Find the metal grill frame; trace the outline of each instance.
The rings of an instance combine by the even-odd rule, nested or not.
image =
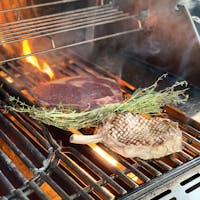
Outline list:
[[[30,40],[35,39],[39,40],[43,38],[47,38],[51,47],[51,48],[36,51],[26,55],[14,56],[1,60],[0,59],[0,63],[4,63],[24,58],[28,56],[37,55],[59,50],[73,47],[111,38],[116,37],[122,36],[128,34],[139,32],[144,30],[141,20],[140,21],[141,16],[137,15],[133,15],[119,10],[112,1],[109,3],[104,4],[103,2],[99,5],[82,8],[60,13],[56,13],[38,17],[16,21],[5,23],[1,25],[0,30],[1,34],[1,38],[0,46],[8,45],[12,46],[17,44],[24,40]],[[58,45],[55,37],[53,36],[56,34],[60,34],[74,31],[78,31],[83,30],[89,28],[93,29],[97,27],[114,23],[117,23],[129,20],[135,21],[134,27],[133,27],[108,34],[99,36],[94,38],[87,39],[77,42],[69,43],[71,44]],[[12,11],[19,11],[22,9],[29,9],[63,3],[75,2],[79,0],[68,1],[60,1],[35,5],[16,8],[4,10],[0,10],[0,14]]]

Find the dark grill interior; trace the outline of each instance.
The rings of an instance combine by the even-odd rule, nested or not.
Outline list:
[[[33,200],[38,199],[107,199],[178,199],[176,192],[177,186],[186,195],[199,194],[200,138],[200,124],[175,107],[166,106],[162,115],[179,123],[183,133],[183,150],[166,157],[144,161],[138,158],[125,158],[111,151],[103,145],[99,144],[85,145],[74,145],[69,143],[69,137],[72,133],[81,134],[92,134],[94,129],[87,129],[64,131],[51,126],[47,126],[31,118],[26,113],[5,112],[4,105],[13,105],[9,100],[9,96],[14,96],[30,105],[38,105],[32,94],[32,89],[40,83],[49,81],[51,77],[47,75],[46,71],[39,70],[26,60],[27,55],[23,54],[21,49],[23,41],[27,40],[32,46],[32,52],[26,53],[37,57],[40,66],[43,60],[47,61],[54,74],[54,80],[67,76],[102,76],[115,79],[119,84],[124,97],[129,97],[145,76],[146,83],[150,84],[165,71],[157,68],[142,61],[139,68],[134,61],[134,57],[130,60],[130,54],[109,54],[109,50],[104,52],[112,60],[118,61],[127,58],[126,67],[123,74],[115,73],[115,70],[108,70],[111,64],[104,67],[94,63],[96,56],[83,56],[79,53],[91,48],[92,42],[103,41],[97,49],[114,37],[125,41],[130,34],[137,34],[143,31],[142,21],[138,21],[138,15],[127,14],[109,4],[85,7],[75,1],[77,9],[48,16],[44,11],[43,17],[33,18],[27,17],[27,19],[5,23],[0,28],[0,33],[4,33],[1,39],[0,56],[1,60],[0,67],[0,148],[0,193],[1,199],[29,199]],[[124,19],[128,25],[119,30],[112,29],[102,33],[102,24],[104,29],[109,25],[114,28],[116,23],[120,25]],[[178,78],[170,74],[165,81],[161,83],[161,87],[167,86]],[[91,29],[85,29],[86,27],[99,29],[96,37],[91,38]],[[63,45],[63,36],[63,32],[69,36]],[[99,54],[99,60],[106,58]],[[190,85],[191,91],[197,91]],[[115,61],[114,65],[120,64]],[[79,19],[80,15],[84,18]],[[68,49],[76,46],[77,48]],[[59,22],[59,26],[55,25]]]

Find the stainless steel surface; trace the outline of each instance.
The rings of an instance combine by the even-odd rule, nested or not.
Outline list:
[[[35,4],[27,6],[23,6],[19,7],[6,9],[0,10],[0,13],[4,13],[13,11],[17,11],[27,9],[31,9],[35,8],[48,6],[52,6],[55,5],[53,6],[63,3],[68,3],[78,1],[80,0],[58,0],[58,1],[43,3]]]
[[[29,56],[36,55],[40,55],[44,53],[52,52],[53,51],[67,48],[81,45],[89,43],[98,41],[106,39],[111,38],[118,36],[127,34],[136,32],[141,31],[143,31],[143,28],[136,28],[138,29],[134,29],[126,31],[121,32],[108,35],[100,37],[99,37],[92,39],[79,42],[67,45],[65,45],[58,47],[53,46],[53,48],[37,52],[25,55],[12,58],[8,59],[7,59],[0,61],[0,63],[5,63],[9,61],[12,61],[17,60],[23,58],[25,58]]]
[[[194,19],[196,19],[197,22],[199,22],[197,20],[200,19],[196,17],[194,18],[191,14],[188,8],[184,6],[185,12],[187,13],[188,17],[189,21],[190,19],[190,24],[192,25],[192,29],[195,34],[197,39],[198,39],[199,44],[200,46],[200,36],[194,23]],[[200,20],[199,21],[200,23]]]
[[[137,55],[142,59],[166,71],[173,73],[182,78],[187,80],[191,83],[198,87],[200,86],[199,78],[200,74],[200,67],[198,59],[200,50],[199,35],[192,19],[188,7],[184,6],[179,6],[178,10],[174,9],[177,1],[171,0],[161,1],[155,0],[157,1],[150,1],[147,18],[145,21],[145,28],[150,32],[143,35],[142,39],[135,44],[132,48]],[[186,1],[190,3],[190,0]],[[196,5],[200,7],[197,3]]]
[[[151,199],[154,200],[158,199],[163,200],[175,199],[180,200],[198,200],[199,198],[200,192],[198,188],[195,189],[190,191],[189,189],[200,183],[200,171],[199,166],[197,166],[191,171],[189,171],[176,177],[175,179],[168,182],[159,186],[154,190],[151,191],[148,195],[144,195],[144,196],[138,199],[139,200],[147,200]],[[188,179],[192,179],[183,185],[182,183]]]
[[[26,37],[30,35],[27,34],[23,35],[19,35],[25,38],[13,40],[10,39],[16,38],[20,37],[19,36],[15,36],[6,38],[2,38],[2,45],[13,43],[21,41],[28,39],[28,40],[30,39],[37,38],[45,36],[49,36],[55,34],[66,32],[83,28],[91,27],[108,23],[111,23],[124,20],[125,19],[129,19],[133,17],[129,16],[119,15],[120,16],[112,17],[108,17],[107,15],[107,19],[104,21],[103,22],[101,17],[101,22],[97,22],[99,21],[98,19],[96,23],[96,19],[93,21],[89,21],[89,24],[87,24],[83,26],[83,20],[80,20],[80,23],[71,25],[69,26],[62,26],[67,24],[60,24],[61,28],[50,29],[50,30],[48,29],[44,31],[38,31],[38,33],[32,33],[30,36],[32,37]],[[7,42],[6,40],[12,40]],[[74,26],[76,27],[72,28],[70,28]],[[36,34],[40,34],[42,35],[36,35]],[[6,36],[8,35],[4,35],[2,36]],[[118,17],[117,18],[117,19],[114,18]],[[47,28],[49,27],[44,27]],[[56,31],[59,30],[61,31]],[[51,31],[53,32],[48,32]],[[112,19],[113,18],[115,19]],[[138,26],[139,28],[139,25]]]
[[[6,45],[10,45],[11,48],[18,43],[19,46],[23,40],[32,40],[34,39],[39,40],[42,38],[48,37],[51,39],[47,41],[52,44],[52,48],[34,52],[32,54],[20,56],[12,56],[12,58],[8,59],[1,60],[0,63],[4,63],[9,61],[18,59],[23,58],[27,56],[50,52],[60,49],[63,49],[76,46],[94,42],[102,40],[143,30],[142,26],[139,20],[137,19],[138,15],[132,15],[123,12],[109,4],[106,4],[102,6],[93,6],[85,8],[78,9],[66,12],[52,14],[34,18],[15,21],[13,22],[3,23],[0,29],[0,42],[2,49]],[[77,31],[86,31],[92,28],[93,29],[100,26],[123,22],[127,24],[127,20],[133,20],[135,24],[127,30],[122,28],[119,30],[110,34],[100,36],[95,38],[95,37],[76,42],[71,42],[67,44],[63,45],[64,44],[59,45],[57,44],[60,39],[58,34],[68,34],[68,32]],[[47,43],[46,46],[50,46]]]
[[[200,24],[200,18],[197,16],[192,16],[193,21],[194,21]]]
[[[25,21],[20,25],[18,20],[17,23],[12,23],[12,27],[10,24],[5,24],[0,28],[1,34],[1,41],[2,45],[21,41],[25,39],[31,39],[60,33],[88,27],[95,26],[102,24],[110,23],[130,18],[130,16],[110,7],[105,7],[107,8],[102,9],[102,7],[98,7],[91,11],[87,11],[91,9],[88,9],[77,13],[66,13],[66,15],[62,15],[60,19],[56,18],[56,20],[53,15],[48,16],[47,22],[43,23],[43,20],[37,19],[36,23],[32,22],[26,23]]]

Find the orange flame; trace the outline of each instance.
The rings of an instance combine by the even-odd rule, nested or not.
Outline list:
[[[89,146],[99,155],[105,160],[112,165],[117,168],[121,171],[123,171],[127,168],[115,159],[109,154],[100,147],[98,145],[94,144],[88,144],[88,146]],[[126,175],[131,179],[136,182],[136,183],[140,185],[141,184],[143,183],[143,180],[142,180],[132,172],[128,172]],[[68,129],[73,133],[75,134],[82,135],[82,133],[76,129],[72,128]]]
[[[114,166],[117,166],[118,163],[117,160],[116,160],[110,155],[101,148],[99,146],[95,145],[92,146],[92,147],[95,152],[96,152],[102,157],[106,160],[111,164]]]
[[[50,78],[51,79],[55,78],[54,77],[54,74],[50,67],[49,66],[46,62],[43,62],[42,65],[40,65],[38,59],[34,56],[28,56],[24,59],[28,62],[34,66],[40,71],[47,74]],[[23,55],[27,55],[32,53],[28,40],[23,40],[22,45],[23,51]]]
[[[42,64],[43,72],[49,75],[50,79],[53,79],[54,78],[54,74],[50,67],[49,66],[44,60]]]

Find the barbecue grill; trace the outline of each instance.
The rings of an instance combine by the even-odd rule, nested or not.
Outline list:
[[[197,4],[187,4],[182,1],[176,2],[168,0],[162,3],[158,1],[108,1],[50,0],[46,1],[38,0],[18,0],[10,1],[2,1],[0,13],[1,22],[0,31],[0,102],[1,109],[0,118],[0,163],[0,195],[2,200],[23,199],[110,199],[198,199],[200,191],[200,123],[192,117],[198,114],[200,93],[198,80],[199,74],[198,56],[199,50],[199,14]],[[127,97],[138,87],[144,87],[156,80],[164,72],[169,72],[168,77],[161,83],[160,87],[165,87],[177,80],[186,79],[189,83],[190,100],[186,104],[178,107],[166,106],[164,115],[179,123],[183,133],[183,151],[162,158],[144,161],[138,158],[125,158],[113,152],[101,144],[83,145],[69,144],[69,138],[72,133],[79,134],[91,134],[94,130],[88,129],[64,131],[57,128],[45,125],[31,118],[26,113],[5,112],[4,105],[14,105],[9,100],[9,96],[15,96],[29,105],[37,105],[31,90],[40,83],[46,82],[68,76],[84,75],[91,76],[102,76],[114,79],[120,84],[123,95]],[[192,44],[190,48],[186,49],[189,40]],[[166,30],[174,29],[173,35]],[[188,34],[183,33],[186,29]]]

